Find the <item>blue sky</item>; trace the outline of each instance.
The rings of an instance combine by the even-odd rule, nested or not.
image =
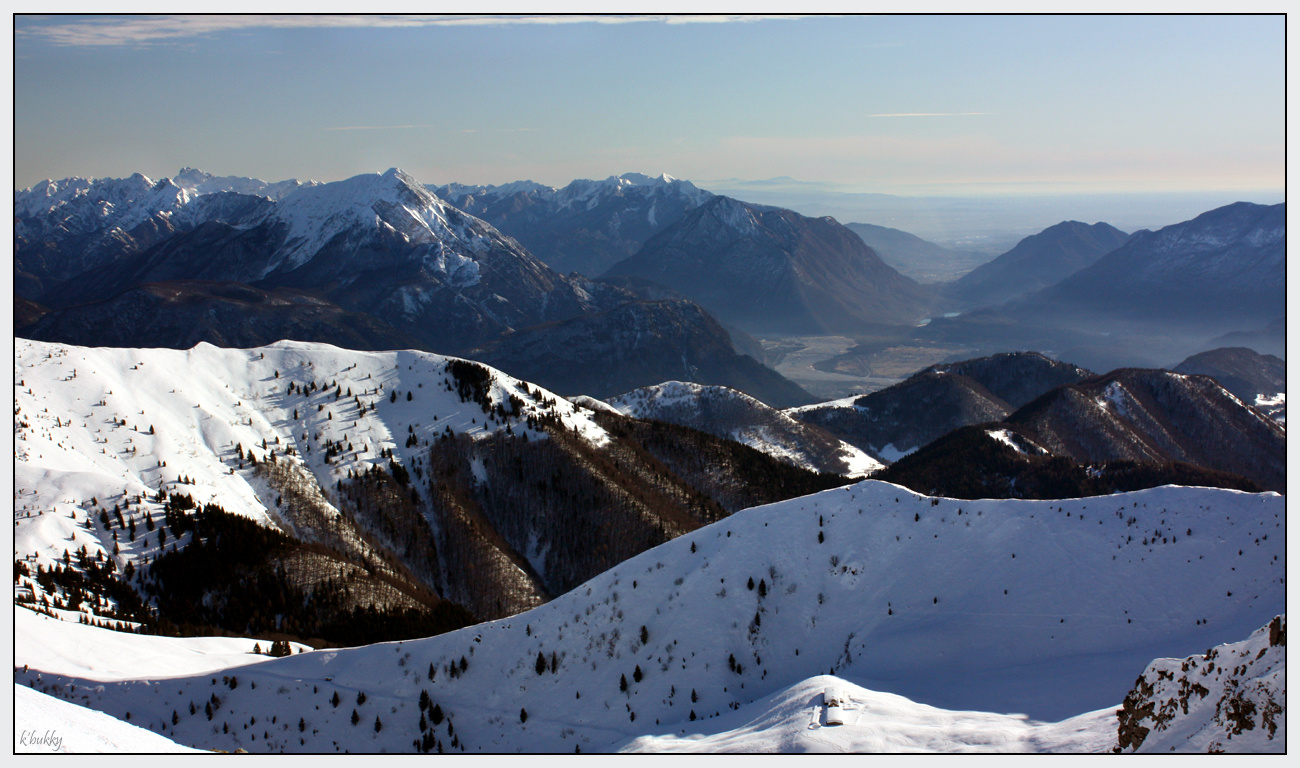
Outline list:
[[[701,182],[786,176],[846,191],[929,195],[1060,194],[1263,190],[1281,192],[1285,181],[1285,26],[1281,16],[1227,17],[826,17],[672,23],[645,19],[622,23],[484,23],[483,19],[188,17],[16,17],[15,22],[15,188],[66,176],[172,175],[184,165],[223,175],[331,180],[399,165],[426,183],[497,183],[526,178],[553,185],[629,171],[664,173]]]

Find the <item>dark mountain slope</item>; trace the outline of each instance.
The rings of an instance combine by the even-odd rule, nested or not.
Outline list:
[[[962,499],[1001,498],[1058,499],[1105,495],[1173,484],[1206,487],[1217,487],[1256,492],[1261,488],[1241,476],[1184,463],[1170,462],[1160,463],[1123,460],[1084,464],[1066,456],[1052,455],[1009,423],[996,423],[962,427],[902,458],[874,478],[896,483],[920,493]]]
[[[613,266],[608,277],[633,276],[655,281],[694,299],[724,322],[732,322],[748,332],[837,333],[879,325],[910,324],[923,317],[931,303],[928,291],[887,265],[853,233],[829,217],[812,219],[784,209],[753,205],[718,196],[686,214],[681,220],[651,239],[636,255]]]
[[[906,452],[928,443],[951,431],[968,425],[1002,420],[1018,406],[1061,384],[1076,382],[1091,374],[1087,370],[1049,359],[1037,352],[1003,354],[952,364],[932,366],[895,385],[859,398],[850,405],[836,403],[799,409],[790,413],[801,420],[825,427],[842,440],[878,456],[884,448],[887,460],[894,452]]]
[[[1266,490],[1286,491],[1285,429],[1258,411],[1246,405],[1213,380],[1204,376],[1179,374],[1161,370],[1123,369],[1053,390],[1008,417],[1007,422],[1053,454],[1067,456],[1079,462],[1127,460],[1151,462],[1184,462],[1244,476]]]
[[[585,394],[601,399],[668,380],[686,380],[732,387],[777,408],[812,403],[813,396],[750,357],[736,354],[726,331],[694,302],[679,301],[630,302],[607,312],[582,316],[555,323],[521,330],[466,353],[470,357],[565,395]]]
[[[1128,238],[1127,234],[1105,223],[1089,225],[1076,221],[1066,221],[1048,228],[1038,234],[1026,238],[1009,251],[976,268],[950,286],[944,293],[969,306],[988,306],[1000,304],[1014,297],[1043,289],[1094,263],[1103,256],[1123,244]]]
[[[1261,325],[1285,314],[1285,203],[1269,206],[1242,202],[1207,212],[1191,220],[1157,230],[1137,232],[1122,246],[1059,283],[1030,297],[1016,314],[1061,323],[1075,322],[1096,325],[1119,322],[1178,325],[1210,334]]]
[[[1178,373],[1207,375],[1249,404],[1253,404],[1255,397],[1261,394],[1274,394],[1286,391],[1286,362],[1274,355],[1262,355],[1250,349],[1241,347],[1230,347],[1211,350],[1191,356],[1171,370]]]
[[[363,313],[350,312],[323,298],[291,290],[262,290],[238,283],[180,281],[139,285],[105,300],[53,310],[28,327],[17,329],[22,337],[88,346],[189,348],[202,341],[225,347],[258,347],[283,339],[326,343],[359,350],[416,349],[426,346],[421,341]]]

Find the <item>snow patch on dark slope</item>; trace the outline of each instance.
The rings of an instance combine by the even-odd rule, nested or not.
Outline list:
[[[821,428],[801,422],[741,392],[726,387],[671,381],[632,391],[609,400],[610,404],[626,415],[636,418],[659,420],[690,427],[746,444],[786,462],[815,471],[861,477],[880,469],[884,466],[859,449],[839,440]]]
[[[1037,719],[1058,719],[1116,704],[1152,657],[1189,652],[1244,635],[1283,609],[1285,598],[1285,500],[1278,496],[1172,486],[1107,497],[1057,501],[961,501],[923,497],[891,484],[870,481],[745,511],[640,554],[534,611],[427,639],[307,653],[213,675],[105,684],[45,675],[48,691],[88,699],[89,705],[195,746],[262,751],[411,751],[422,748],[493,752],[596,751],[616,748],[639,736],[700,733],[714,719],[829,671],[852,683],[947,709],[1022,712]],[[439,716],[422,718],[421,695],[426,691]],[[211,721],[201,712],[205,701],[214,704]],[[289,726],[269,725],[273,713]]]

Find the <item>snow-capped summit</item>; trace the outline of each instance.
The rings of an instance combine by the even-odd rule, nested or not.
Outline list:
[[[15,262],[17,293],[27,299],[59,308],[107,300],[142,284],[188,280],[258,284],[259,289],[313,290],[348,311],[371,313],[432,348],[449,351],[466,348],[510,330],[605,308],[593,294],[613,294],[614,288],[580,286],[557,274],[489,224],[452,207],[399,167],[329,183],[282,182],[272,186],[254,179],[215,176],[186,167],[175,178],[155,182],[139,174],[123,180],[69,180],[46,183],[16,195]]]
[[[296,268],[317,255],[330,241],[344,233],[350,242],[372,235],[386,236],[395,235],[411,245],[441,244],[434,268],[447,268],[446,254],[464,257],[464,252],[482,254],[496,245],[488,227],[450,207],[401,169],[391,168],[381,174],[363,174],[341,181],[312,186],[286,198],[273,214],[273,220],[286,224],[288,228],[277,263],[268,264],[268,271]]]
[[[456,206],[486,220],[518,240],[553,268],[564,273],[576,271],[593,278],[600,275],[612,264],[635,253],[650,237],[679,220],[683,214],[715,197],[687,181],[662,173],[657,177],[631,172],[596,180],[578,179],[559,189],[528,182],[482,187],[454,184],[436,188],[435,192]]]
[[[172,178],[172,182],[184,188],[193,190],[199,194],[211,194],[221,192],[235,192],[241,194],[257,195],[277,200],[302,187],[316,186],[319,182],[310,180],[305,182],[294,179],[271,183],[255,178],[232,176],[218,177],[194,168],[184,167]]]
[[[15,216],[18,220],[47,218],[54,219],[67,235],[84,234],[111,227],[128,231],[156,213],[171,214],[189,203],[197,196],[167,179],[155,181],[138,172],[124,179],[104,179],[73,177],[57,181],[47,180],[15,193]]]

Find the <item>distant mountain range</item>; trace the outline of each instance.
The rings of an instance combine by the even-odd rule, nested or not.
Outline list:
[[[1285,203],[1268,206],[1242,202],[1209,211],[1193,219],[1152,232],[1144,230],[1133,234],[1124,244],[1055,285],[1036,293],[1014,312],[1017,316],[1064,324],[1077,323],[1091,327],[1122,324],[1192,328],[1205,333],[1221,333],[1235,325],[1239,328],[1260,325],[1285,315]]]
[[[1105,223],[1089,225],[1075,221],[1067,221],[1053,226],[1023,240],[1009,251],[967,273],[945,289],[945,294],[969,306],[990,306],[1000,304],[1010,299],[1049,287],[1090,265],[1125,242],[1129,235]]]
[[[39,185],[15,194],[15,246],[16,322],[19,332],[34,338],[88,344],[152,345],[186,348],[199,341],[252,347],[287,337],[360,349],[415,348],[460,353],[517,330],[580,318],[595,337],[617,335],[617,329],[592,327],[619,307],[639,300],[642,293],[555,272],[490,224],[452,207],[399,169],[323,184],[217,177],[186,168],[173,179],[71,179]],[[546,218],[557,211],[629,221],[627,207],[646,203],[646,227],[672,221],[667,195],[684,207],[712,197],[683,182],[630,175],[602,183],[577,183],[549,194],[536,185],[514,184],[510,189],[541,206],[535,213],[559,229],[578,225]],[[692,374],[677,362],[714,355],[701,369],[740,365],[745,372],[708,381],[737,387],[756,386],[755,394],[784,406],[811,401],[802,391],[756,361],[741,362],[724,331],[708,329],[721,335],[699,348],[663,345],[699,341],[683,335],[660,337],[654,352],[677,367],[639,357],[641,375],[614,371],[620,391]],[[656,315],[673,326],[700,325],[705,314],[687,301],[660,305]],[[595,359],[596,349],[574,350],[577,358]],[[457,188],[462,200],[472,202],[468,188]]]
[[[601,275],[616,263],[635,254],[650,237],[678,221],[688,211],[715,197],[690,183],[664,174],[656,177],[627,172],[601,181],[577,180],[558,190],[527,181],[494,186],[447,185],[430,188],[441,198],[460,209],[481,218],[522,243],[533,254],[559,273],[578,272],[591,278]]]
[[[1269,206],[1238,202],[1156,231],[1137,231],[1121,245],[1053,285],[994,306],[988,305],[936,316],[913,334],[918,341],[993,350],[1009,347],[1046,350],[1102,371],[1125,366],[1153,367],[1214,347],[1248,346],[1260,352],[1284,355],[1285,281],[1285,204]],[[1039,262],[1050,264],[1056,259],[1050,250],[1035,255],[1024,267],[1027,273]],[[1024,285],[1013,269],[1004,278],[1019,291]],[[982,275],[973,272],[964,280],[974,281]]]
[[[656,235],[635,255],[613,266],[606,274],[611,277],[630,276],[658,282],[693,299],[725,322],[731,322],[751,333],[777,332],[814,334],[845,333],[874,326],[911,324],[925,315],[933,299],[927,290],[887,265],[853,233],[829,217],[814,219],[783,209],[754,205],[719,196],[684,215],[681,220]]]
[[[42,290],[25,296],[58,307],[105,299],[144,283],[195,280],[248,283],[256,288],[310,290],[350,311],[371,314],[434,349],[451,352],[490,339],[509,329],[606,308],[623,298],[598,285],[571,281],[551,271],[511,240],[482,222],[442,202],[397,168],[333,183],[303,186],[277,200],[231,192],[198,195],[168,179],[155,183],[143,198],[122,199],[115,205],[98,201],[101,186],[113,191],[114,181],[91,185],[85,193],[66,199],[61,193],[41,196],[36,188],[19,196],[15,272],[30,275]],[[59,237],[54,221],[81,218],[108,205],[112,215],[98,225],[101,239],[125,243],[114,259],[94,248],[78,250],[79,240]],[[124,231],[121,224],[140,220],[151,237],[144,240]],[[92,255],[95,260],[68,274]],[[160,197],[173,208],[159,209]],[[66,242],[70,249],[50,249]]]
[[[863,223],[848,223],[844,225],[856,234],[888,264],[904,275],[923,284],[948,282],[958,278],[990,260],[988,255],[946,248],[899,229]]]

